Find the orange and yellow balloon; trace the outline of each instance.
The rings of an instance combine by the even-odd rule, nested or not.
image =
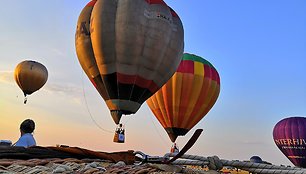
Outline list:
[[[25,97],[31,94],[38,90],[46,83],[48,76],[48,72],[45,66],[42,64],[38,62],[30,60],[26,60],[21,62],[16,66],[14,74],[15,80],[18,85],[23,92]],[[25,98],[24,103],[26,103],[26,98]]]
[[[177,70],[170,80],[157,92],[146,101],[148,105],[160,123],[167,132],[172,142],[175,142],[177,136],[183,136],[199,122],[210,110],[215,103],[220,93],[220,78],[218,72],[212,64],[206,60],[198,56],[185,53]]]

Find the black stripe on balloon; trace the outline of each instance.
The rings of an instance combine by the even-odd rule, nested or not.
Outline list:
[[[137,102],[141,104],[145,102],[149,97],[153,95],[147,88],[142,88],[136,85],[134,85],[133,92],[131,96],[131,99],[130,100]]]
[[[121,99],[133,101],[141,104],[147,100],[151,95],[153,95],[148,89],[140,87],[136,85],[132,84],[125,84],[118,82],[119,96],[118,100],[119,99]]]
[[[107,91],[109,98],[110,99],[118,99],[117,81],[117,78],[116,73],[111,73],[113,74],[103,75],[102,74],[102,79],[105,86],[105,90]]]
[[[141,104],[146,101],[149,97],[153,95],[153,94],[149,89],[140,87],[134,84],[127,84],[118,82],[117,79],[116,73],[111,73],[113,74],[103,75],[102,77],[104,84],[108,94],[109,94],[109,99],[117,99],[128,100],[136,102]]]
[[[119,94],[118,94],[119,96],[118,97],[119,99],[130,100],[131,93],[133,89],[133,85],[127,84],[123,84],[118,82],[118,90]]]
[[[118,83],[119,84],[123,87],[119,89],[119,98],[124,98],[129,100],[134,101],[141,104],[147,100],[153,93],[148,89],[152,88],[150,89],[154,88],[152,84],[152,86],[148,86],[147,83],[150,83],[151,85],[152,81],[150,80],[144,79],[140,77],[137,76],[139,75],[128,75],[120,73],[117,73],[117,77]],[[129,87],[126,86],[130,85]],[[134,86],[130,86],[131,85],[133,85]],[[124,94],[121,93],[125,92],[124,93]]]

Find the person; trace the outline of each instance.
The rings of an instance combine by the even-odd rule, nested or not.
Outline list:
[[[114,137],[114,140],[113,141],[117,143],[124,143],[125,139],[125,131],[122,124],[119,124],[117,128],[116,129]]]
[[[173,153],[178,153],[179,151],[179,149],[176,143],[174,143],[171,148],[170,152]]]
[[[30,119],[27,119],[23,121],[20,126],[20,130],[21,136],[18,140],[14,145],[15,146],[27,147],[36,146],[36,142],[33,136],[33,132],[35,128],[35,123],[34,121]]]

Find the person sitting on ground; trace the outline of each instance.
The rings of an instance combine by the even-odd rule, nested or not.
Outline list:
[[[27,147],[36,146],[36,142],[32,134],[35,128],[35,123],[34,121],[30,119],[26,119],[21,123],[20,128],[21,137],[19,139],[14,145],[17,146]]]

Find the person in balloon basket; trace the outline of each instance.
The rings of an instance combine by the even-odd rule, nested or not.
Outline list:
[[[33,132],[35,128],[35,123],[34,121],[30,119],[27,119],[23,121],[20,126],[20,130],[21,136],[18,140],[14,145],[15,146],[27,147],[36,146],[36,142],[33,136]]]
[[[174,143],[171,148],[170,152],[173,153],[179,153],[179,149],[176,143]]]
[[[124,143],[125,139],[125,131],[122,124],[118,124],[120,125],[116,128],[114,142],[123,143]]]

